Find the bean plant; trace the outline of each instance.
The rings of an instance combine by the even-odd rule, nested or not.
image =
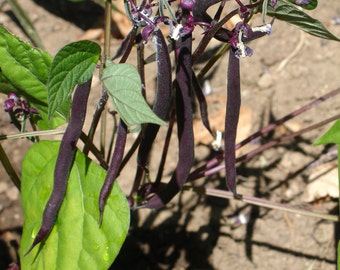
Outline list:
[[[103,48],[93,41],[78,41],[66,45],[53,57],[42,49],[36,48],[14,36],[4,27],[0,26],[0,92],[8,96],[3,106],[19,133],[12,137],[26,137],[32,145],[24,157],[21,177],[15,172],[7,155],[0,145],[1,161],[14,184],[20,189],[24,216],[24,224],[20,250],[20,263],[16,266],[22,269],[107,269],[115,259],[127,235],[130,221],[130,212],[145,208],[154,209],[162,208],[193,181],[225,170],[225,190],[209,189],[202,186],[198,191],[211,195],[331,220],[340,221],[338,216],[315,213],[241,194],[237,190],[236,163],[250,159],[270,147],[338,119],[337,115],[299,131],[271,141],[236,159],[235,151],[314,106],[339,93],[340,89],[334,90],[265,127],[237,144],[235,140],[240,111],[241,93],[240,60],[244,61],[254,53],[248,42],[271,34],[275,29],[275,20],[282,20],[316,37],[338,41],[319,21],[309,16],[305,11],[317,8],[317,0],[143,0],[124,0],[126,15],[131,22],[131,30],[113,55],[110,51],[111,0],[107,0],[102,2],[105,7],[105,42]],[[200,83],[207,72],[225,55],[229,58],[226,79],[227,98],[223,144],[219,141],[217,133],[210,127],[207,101]],[[195,151],[193,124],[193,115],[195,111],[193,104],[197,105],[204,126],[209,132],[217,150],[211,160],[203,160],[203,165],[194,169]],[[149,174],[150,155],[160,128],[167,131],[156,175]],[[98,71],[102,86],[101,96],[93,116],[86,115],[93,74]],[[131,189],[127,195],[123,193],[116,181],[127,163],[133,164],[135,168]],[[147,72],[150,62],[155,62],[157,68],[155,98],[151,105],[145,100],[149,90],[145,82],[150,73]],[[112,103],[115,110],[112,114],[114,142],[113,152],[107,150],[105,139],[111,133],[104,128],[108,102]],[[194,67],[205,53],[212,39],[219,40],[221,47],[197,74]],[[169,147],[177,144],[178,150],[177,164],[169,180],[164,175]],[[317,143],[340,143],[339,135],[340,125],[338,120],[334,125]],[[61,141],[44,140],[44,134],[63,133]],[[147,58],[143,55],[146,42],[152,44],[155,52]],[[127,135],[132,132],[139,133],[132,146],[127,148]],[[83,131],[85,117],[93,117],[88,134]],[[136,49],[137,61],[136,66],[125,63]],[[239,19],[232,29],[226,29],[225,24],[237,15]],[[260,12],[262,19],[262,25],[252,25],[252,18]],[[197,46],[193,46],[193,33],[195,29],[200,33]],[[173,143],[171,135],[177,126],[177,143]],[[92,139],[99,133],[101,140],[99,147]],[[212,6],[216,7],[216,13],[212,14],[207,10]],[[136,152],[137,161],[130,157]],[[59,128],[67,123],[65,131]],[[79,139],[85,144],[80,148]]]

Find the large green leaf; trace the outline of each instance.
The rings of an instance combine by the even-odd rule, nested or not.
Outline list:
[[[106,269],[110,266],[117,255],[125,239],[129,225],[130,213],[126,198],[116,183],[114,186],[110,196],[107,201],[101,226],[98,225],[99,218],[98,199],[101,187],[105,178],[105,171],[78,151],[70,175],[66,195],[53,228],[46,241],[38,245],[27,255],[23,255],[29,248],[41,224],[43,211],[51,192],[53,185],[53,173],[60,143],[55,141],[41,141],[33,146],[27,153],[24,160],[22,170],[22,202],[24,214],[24,225],[20,251],[21,263],[21,269],[50,269],[79,269],[83,270]]]
[[[49,117],[61,106],[68,101],[75,85],[83,83],[90,79],[98,61],[101,52],[101,48],[97,43],[85,40],[71,43],[62,48],[53,59],[49,76],[48,89],[48,96],[49,108],[48,115]]]
[[[114,64],[111,62],[107,61],[107,65],[103,72],[101,79],[106,87],[118,113],[128,127],[129,126],[144,123],[153,123],[161,125],[165,125],[165,122],[162,120],[154,113],[146,102],[141,92],[141,81],[139,73],[133,65],[127,64]]]
[[[38,110],[40,117],[37,123],[41,129],[47,129],[54,128],[64,123],[65,123],[65,118],[61,116],[58,111],[50,121],[47,120],[47,84],[49,71],[52,59],[48,53],[38,49],[34,48],[29,44],[21,40],[7,31],[6,29],[0,26],[0,92],[6,94],[12,91],[14,91],[23,96],[27,99],[30,105]]]
[[[312,35],[322,38],[331,40],[340,41],[340,39],[328,31],[323,25],[320,21],[311,17],[302,10],[295,6],[282,0],[278,0],[274,9],[268,4],[267,15],[268,15],[280,20],[285,21]]]

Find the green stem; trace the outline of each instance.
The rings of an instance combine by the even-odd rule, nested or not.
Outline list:
[[[105,24],[104,43],[104,61],[109,58],[110,54],[110,48],[111,30],[111,22],[112,6],[112,2],[111,0],[107,0],[105,4]]]
[[[3,140],[10,139],[14,139],[30,137],[35,137],[45,135],[55,135],[64,134],[65,130],[66,129],[57,129],[55,130],[43,130],[27,132],[20,133],[9,135],[0,135],[0,141]]]
[[[11,7],[11,9],[14,14],[30,39],[33,43],[36,46],[42,49],[44,49],[44,47],[40,38],[32,23],[27,14],[21,7],[16,0],[6,0]]]
[[[19,190],[20,191],[21,182],[12,165],[9,160],[7,155],[4,150],[1,144],[0,145],[0,160],[4,167],[7,173],[12,181]]]
[[[112,2],[111,0],[107,0],[105,4],[105,20],[104,25],[105,29],[104,36],[104,56],[102,60],[103,62],[102,67],[106,68],[105,67],[105,61],[110,58],[110,43],[111,35],[112,7]],[[103,110],[101,120],[101,124],[100,145],[100,150],[103,156],[105,157],[106,135],[106,120],[107,114],[106,110]],[[103,95],[105,95],[106,89],[103,89]]]

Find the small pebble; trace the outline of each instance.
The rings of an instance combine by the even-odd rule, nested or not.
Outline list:
[[[340,25],[340,15],[337,15],[333,17],[331,21],[332,24],[335,25]]]
[[[271,87],[273,84],[273,79],[271,74],[267,72],[263,74],[260,78],[257,83],[259,87],[263,88],[263,89]]]
[[[18,199],[19,197],[19,190],[14,186],[12,187],[8,189],[7,188],[6,195],[10,200],[14,201]]]
[[[8,189],[8,184],[4,182],[0,182],[0,195],[2,193]]]

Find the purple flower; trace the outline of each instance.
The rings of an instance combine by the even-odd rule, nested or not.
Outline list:
[[[240,6],[239,11],[240,18],[241,18],[245,20],[249,17],[250,13],[250,9],[243,4],[240,0],[236,0],[236,1],[239,5]]]
[[[197,0],[181,0],[180,3],[180,7],[181,7],[190,11],[192,11],[194,5],[196,1]]]
[[[17,95],[14,93],[12,92],[8,94],[8,98],[5,100],[4,105],[4,111],[6,112],[13,111],[14,107],[19,105],[20,103],[19,99]]]
[[[7,112],[12,111],[15,106],[15,101],[12,99],[7,99],[6,101],[5,99],[4,106],[4,111]]]
[[[311,3],[313,1],[311,0],[294,0],[294,2],[295,4],[300,6],[303,5],[307,5]]]
[[[16,117],[18,117],[23,114],[27,116],[31,115],[32,114],[39,114],[37,110],[34,108],[29,107],[26,99],[22,97],[19,98],[17,94],[12,92],[8,94],[8,98],[5,100],[4,105],[4,111],[7,112],[13,112]]]
[[[276,6],[277,0],[271,0],[271,2],[270,3],[272,8],[274,8]]]
[[[238,58],[243,57],[252,56],[253,52],[253,50],[249,47],[244,44],[244,40],[248,41],[262,36],[267,34],[267,35],[271,34],[272,28],[272,23],[252,28],[251,29],[250,25],[244,22],[241,22],[237,23],[234,29],[231,33],[230,41],[229,41],[231,46],[235,49],[235,56]]]
[[[209,23],[201,22],[195,22],[195,20],[193,16],[192,15],[188,15],[187,14],[185,23],[181,24],[177,24],[176,27],[172,21],[168,21],[170,25],[170,37],[175,40],[177,40],[181,37],[193,32],[196,25],[199,25],[206,28],[205,33],[209,30],[211,26]]]

